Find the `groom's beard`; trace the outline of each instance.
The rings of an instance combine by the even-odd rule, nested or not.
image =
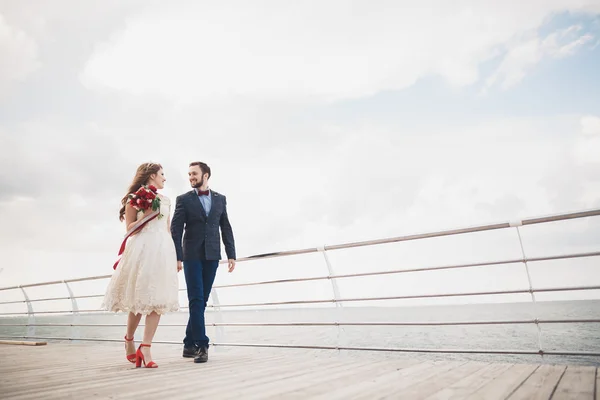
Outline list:
[[[204,178],[202,176],[202,179],[198,182],[197,183],[192,185],[193,188],[197,189],[203,186],[204,182]]]

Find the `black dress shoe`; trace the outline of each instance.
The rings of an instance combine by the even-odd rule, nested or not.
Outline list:
[[[204,363],[208,361],[208,349],[204,347],[201,347],[198,352],[196,356],[194,358],[194,363]]]
[[[183,351],[183,357],[186,358],[193,358],[197,356],[199,351],[199,348],[196,346],[184,346]]]

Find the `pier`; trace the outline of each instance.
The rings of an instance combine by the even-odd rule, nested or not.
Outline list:
[[[137,368],[125,360],[123,346],[112,343],[51,343],[41,346],[0,345],[0,378],[1,398],[14,400],[87,398],[116,399],[388,399],[600,399],[596,389],[600,380],[597,367],[556,365],[489,363],[466,361],[425,361],[403,356],[392,359],[382,359],[376,355],[364,354],[360,358],[328,353],[317,353],[312,350],[266,349],[248,349],[238,348],[215,352],[211,347],[209,363],[195,365],[191,359],[181,358],[181,346],[162,344],[153,345],[153,357],[160,366],[156,369]]]

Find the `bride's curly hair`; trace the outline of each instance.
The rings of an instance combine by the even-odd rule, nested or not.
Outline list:
[[[162,168],[161,164],[155,163],[145,163],[140,165],[137,169],[135,176],[128,190],[126,195],[122,198],[121,202],[122,206],[119,212],[119,216],[120,222],[124,220],[125,209],[129,194],[134,193],[143,185],[145,185],[153,174],[157,174]]]

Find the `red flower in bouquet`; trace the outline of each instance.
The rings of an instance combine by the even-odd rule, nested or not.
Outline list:
[[[134,208],[139,211],[144,211],[150,209],[153,211],[160,210],[160,199],[157,194],[157,188],[152,185],[143,185],[134,193],[129,195],[129,204]]]

